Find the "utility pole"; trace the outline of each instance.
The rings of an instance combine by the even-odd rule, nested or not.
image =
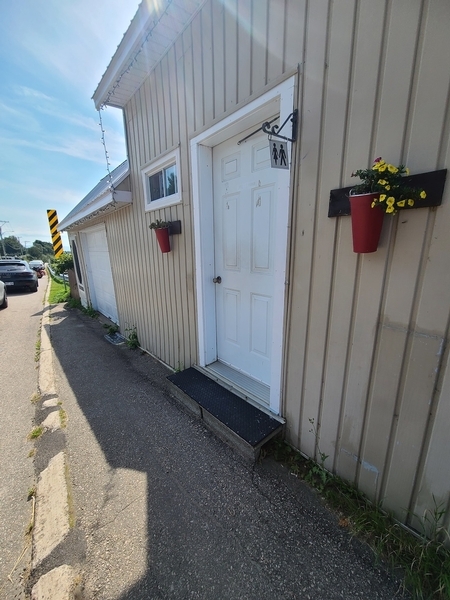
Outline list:
[[[3,256],[7,257],[6,256],[6,254],[5,247],[3,237],[2,228],[5,224],[9,223],[9,221],[1,221],[0,224],[0,239],[2,246],[3,252]]]

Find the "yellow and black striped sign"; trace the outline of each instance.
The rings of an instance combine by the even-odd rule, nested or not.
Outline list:
[[[53,209],[47,209],[47,215],[51,234],[54,253],[56,257],[60,256],[63,252],[63,247],[62,242],[61,235],[57,229],[58,223],[57,212]]]

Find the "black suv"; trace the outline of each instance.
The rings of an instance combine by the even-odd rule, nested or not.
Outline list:
[[[25,288],[31,291],[36,292],[38,288],[38,280],[37,273],[29,267],[28,263],[25,261],[13,259],[14,260],[0,260],[0,280],[3,281],[7,289],[16,288]]]

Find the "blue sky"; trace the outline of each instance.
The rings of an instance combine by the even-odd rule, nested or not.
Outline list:
[[[91,98],[98,84],[139,5],[139,0],[0,0],[0,222],[4,237],[15,234],[24,246],[31,246],[35,239],[51,241],[46,209],[56,209],[60,221],[107,173],[106,162],[98,114]],[[126,158],[121,110],[106,108],[102,113],[106,144],[112,169]],[[63,244],[68,249],[67,237],[64,233]]]

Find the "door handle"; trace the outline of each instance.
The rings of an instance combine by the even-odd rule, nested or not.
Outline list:
[[[214,277],[213,280],[214,283],[220,284],[222,280],[221,277],[222,276],[216,276],[218,277]]]

